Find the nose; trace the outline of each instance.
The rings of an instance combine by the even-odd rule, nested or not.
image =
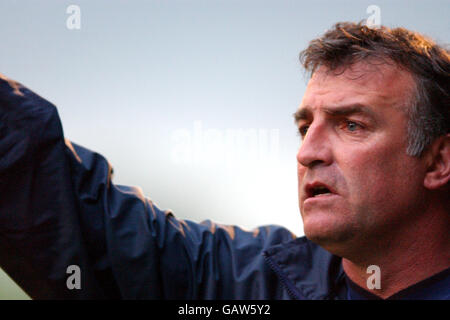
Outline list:
[[[318,124],[311,124],[306,134],[303,138],[297,154],[297,159],[298,163],[305,167],[312,168],[321,165],[329,165],[332,161],[332,155],[330,142],[329,135],[326,130],[325,126]]]

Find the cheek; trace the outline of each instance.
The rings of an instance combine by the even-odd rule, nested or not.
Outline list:
[[[297,162],[297,173],[298,181],[299,187],[301,183],[305,174],[306,170],[306,168]]]
[[[382,149],[375,152],[360,153],[360,156],[354,158],[354,161],[346,163],[347,177],[347,183],[349,190],[350,202],[360,210],[367,212],[379,211],[387,213],[398,210],[397,206],[405,206],[409,200],[410,202],[418,183],[416,167],[413,159],[401,151],[384,150]]]
[[[298,163],[297,164],[297,184],[298,182],[297,189],[298,203],[300,211],[303,217],[303,204],[302,204],[300,199],[302,195],[303,191],[302,190],[302,182],[306,173],[306,168]]]

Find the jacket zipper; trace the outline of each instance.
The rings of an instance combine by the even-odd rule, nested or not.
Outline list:
[[[285,274],[278,265],[274,262],[272,258],[270,257],[265,253],[263,253],[263,255],[266,261],[271,268],[279,278],[281,282],[284,286],[288,293],[291,297],[292,298],[296,300],[306,300],[300,293],[298,290],[286,276]]]

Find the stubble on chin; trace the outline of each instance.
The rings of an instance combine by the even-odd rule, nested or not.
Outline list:
[[[321,225],[323,226],[304,223],[304,232],[306,237],[326,250],[338,256],[344,256],[348,252],[353,250],[357,245],[358,232],[354,226],[346,225]]]

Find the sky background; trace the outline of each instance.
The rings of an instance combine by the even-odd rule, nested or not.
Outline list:
[[[301,101],[307,81],[298,61],[298,54],[312,40],[339,21],[361,21],[372,16],[365,11],[371,4],[380,7],[381,24],[391,27],[402,26],[428,35],[441,43],[450,44],[450,1],[354,1],[170,0],[124,1],[112,0],[64,1],[1,0],[0,5],[0,72],[20,82],[56,105],[62,120],[65,136],[72,141],[104,155],[114,167],[116,184],[139,186],[161,209],[172,209],[178,218],[199,221],[210,219],[219,223],[238,225],[249,229],[266,224],[284,225],[299,236],[304,234],[297,201],[296,154],[299,142],[292,116]],[[0,272],[0,299],[21,299],[27,296]],[[65,10],[71,5],[76,5],[81,9],[80,29],[69,29],[66,23],[70,15]]]

